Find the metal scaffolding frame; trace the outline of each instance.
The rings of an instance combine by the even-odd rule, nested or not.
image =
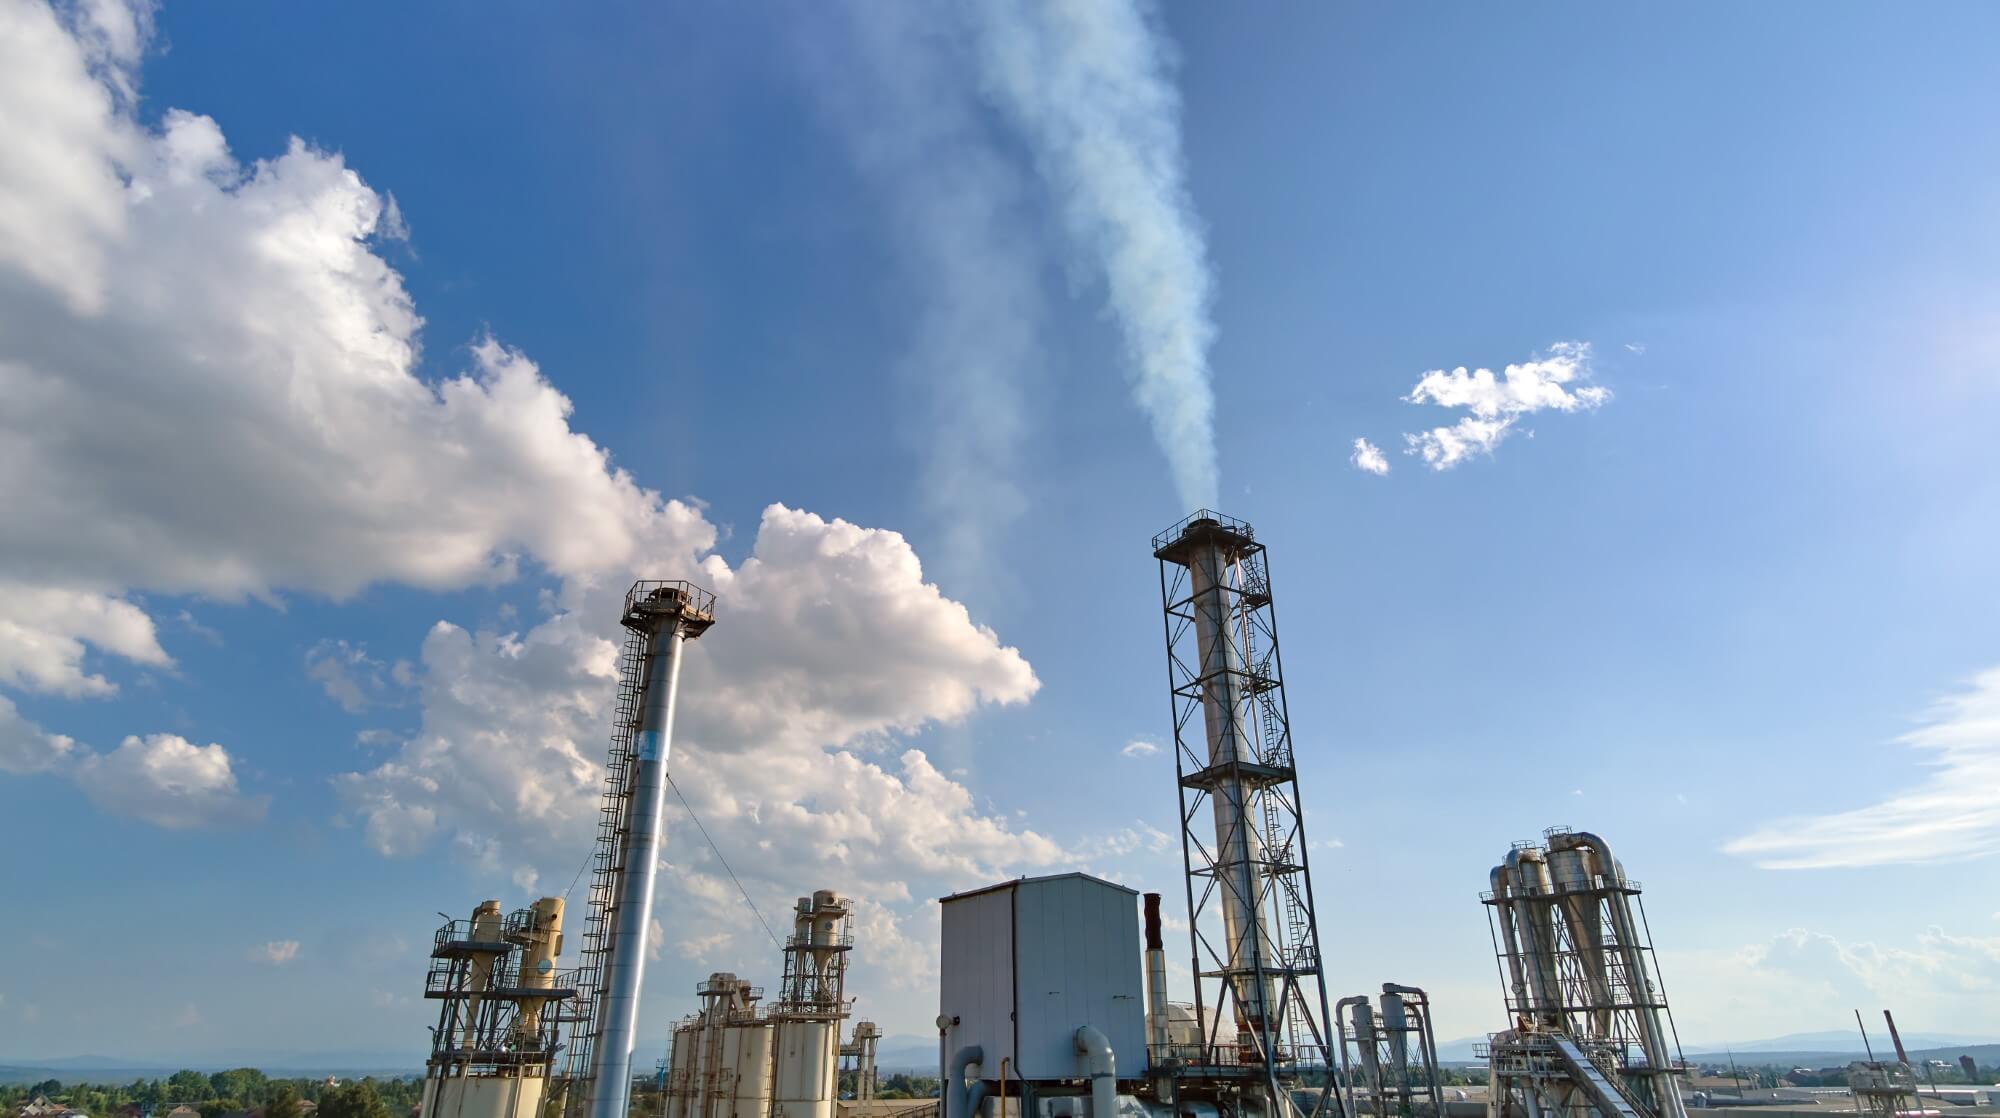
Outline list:
[[[1247,523],[1204,509],[1175,524],[1151,541],[1159,565],[1195,994],[1201,1041],[1152,1053],[1152,1062],[1186,1080],[1261,1082],[1272,1101],[1310,1116],[1341,1111],[1330,1060],[1335,1040],[1321,960],[1304,822],[1280,662],[1278,634],[1265,549]],[[1212,843],[1199,833],[1204,815],[1213,814]],[[1236,1034],[1224,1037],[1223,1021],[1234,1020]]]
[[[432,1053],[426,1065],[427,1078],[446,1079],[467,1076],[547,1075],[561,1050],[562,1023],[572,1018],[561,1009],[577,995],[575,972],[558,971],[539,976],[533,984],[523,979],[521,951],[533,928],[534,914],[522,908],[487,927],[471,920],[449,920],[436,932],[423,997],[440,1002],[437,1024],[432,1027]],[[531,1033],[525,1029],[521,1004],[531,999],[541,1008]]]
[[[1492,878],[1496,888],[1481,893],[1502,978],[1506,1008],[1516,1027],[1492,1036],[1479,1053],[1490,1062],[1495,1108],[1514,1092],[1548,1109],[1591,1108],[1613,1118],[1682,1118],[1685,1112],[1676,1078],[1686,1073],[1664,988],[1649,941],[1640,882],[1627,877],[1600,837],[1566,827],[1551,827],[1538,842],[1516,842]]]

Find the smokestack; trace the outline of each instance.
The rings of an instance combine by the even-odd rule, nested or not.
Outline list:
[[[1145,893],[1143,900],[1145,949],[1148,989],[1148,1043],[1152,1051],[1151,1063],[1155,1066],[1167,1057],[1170,1041],[1165,957],[1161,929],[1161,894]]]
[[[1239,562],[1248,538],[1204,510],[1187,522],[1177,541],[1156,553],[1189,570],[1190,607],[1199,655],[1199,686],[1208,756],[1204,777],[1210,784],[1215,842],[1213,862],[1227,958],[1240,1032],[1261,1037],[1275,1032],[1273,974],[1280,968],[1267,951],[1268,938],[1262,925],[1265,907],[1261,841],[1252,810],[1253,791],[1244,766],[1258,763],[1249,708],[1256,700],[1246,692],[1245,636],[1237,632],[1237,598],[1249,588],[1242,587]]]
[[[1911,1064],[1908,1054],[1902,1042],[1891,1013],[1885,1009],[1883,1013],[1899,1062],[1907,1065]]]
[[[628,1118],[632,1055],[654,895],[655,872],[663,839],[666,778],[684,641],[698,638],[713,622],[713,595],[688,583],[640,581],[627,593],[622,624],[644,638],[642,687],[634,729],[624,833],[608,923],[611,928],[600,1005],[599,1030],[593,1053],[589,1118]]]

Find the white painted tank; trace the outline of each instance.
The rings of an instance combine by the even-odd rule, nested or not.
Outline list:
[[[547,1080],[540,1076],[460,1076],[431,1082],[439,1086],[434,1093],[427,1087],[422,1118],[535,1118],[540,1109]]]
[[[834,1118],[842,1018],[846,1017],[843,989],[846,944],[842,933],[851,906],[831,890],[819,890],[809,897],[800,897],[794,909],[794,935],[788,948],[787,987],[775,1011],[775,1060],[773,1118]]]
[[[734,1038],[731,1047],[734,1053],[734,1082],[731,1118],[766,1118],[770,1107],[772,1091],[771,1087],[773,1028],[767,1021],[742,1021],[727,1028]]]
[[[834,1085],[837,1069],[837,1023],[822,1021],[780,1021],[776,1027],[776,1113],[785,1118],[832,1118],[834,1111]]]
[[[663,1118],[688,1118],[693,1094],[692,1071],[703,1028],[698,1019],[678,1024],[673,1031],[668,1060],[668,1072],[663,1103]]]

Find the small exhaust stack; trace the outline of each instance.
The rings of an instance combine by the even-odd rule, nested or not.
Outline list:
[[[1890,1011],[1884,1009],[1883,1014],[1899,1062],[1910,1066],[1911,1061],[1900,1036]]]
[[[1166,967],[1160,912],[1161,894],[1147,892],[1143,897],[1148,1009],[1147,1018],[1148,1044],[1152,1054],[1151,1063],[1156,1066],[1168,1057],[1170,1043]]]

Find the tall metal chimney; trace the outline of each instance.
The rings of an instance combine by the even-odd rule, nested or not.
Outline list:
[[[606,818],[615,816],[622,796],[622,821],[604,837],[617,848],[616,859],[600,866],[599,880],[593,882],[593,929],[599,937],[601,982],[595,1007],[586,1098],[590,1118],[628,1118],[631,1066],[659,852],[663,837],[664,798],[683,642],[697,638],[713,624],[714,595],[685,581],[638,581],[627,594],[621,623],[639,641],[637,664],[630,664],[620,699],[618,742],[629,741],[629,749],[615,749],[607,791]]]
[[[1264,550],[1247,523],[1202,509],[1152,539],[1160,567],[1196,988],[1196,1011],[1204,1035],[1198,1064],[1262,1066],[1269,1115],[1295,1109],[1294,1089],[1330,1083],[1328,1014],[1299,792],[1279,660],[1275,617]],[[1213,833],[1197,836],[1195,821],[1206,806]],[[1202,989],[1208,979],[1220,980],[1212,1001]],[[1229,1019],[1236,1035],[1224,1039],[1220,1026]],[[1323,1090],[1314,1111],[1332,1099]],[[1197,711],[1202,731],[1193,734]]]

